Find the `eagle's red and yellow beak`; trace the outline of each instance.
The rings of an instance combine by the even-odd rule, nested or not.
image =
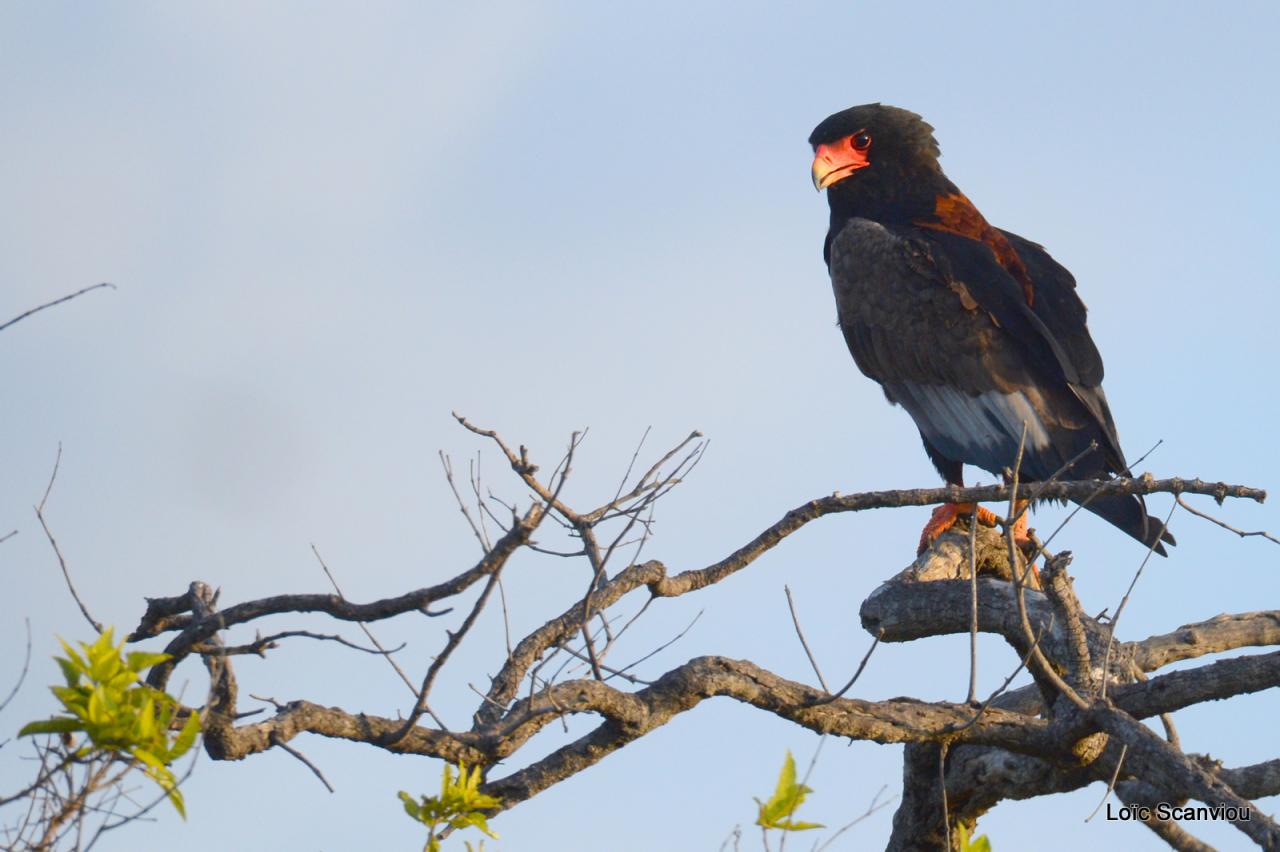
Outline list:
[[[866,150],[854,147],[850,136],[831,143],[818,145],[815,150],[815,156],[812,167],[812,177],[815,188],[820,191],[844,179],[857,170],[870,165]]]

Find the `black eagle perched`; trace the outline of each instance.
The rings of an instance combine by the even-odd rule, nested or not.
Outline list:
[[[1095,442],[1097,446],[1070,469],[1070,479],[1130,475],[1103,388],[1103,363],[1086,326],[1086,307],[1077,295],[1075,279],[1038,244],[990,225],[942,171],[932,127],[914,112],[878,103],[844,109],[822,121],[808,138],[814,150],[812,176],[816,189],[827,189],[831,221],[824,248],[843,336],[860,371],[880,384],[888,400],[905,408],[919,429],[926,452],[947,484],[963,486],[962,465],[970,464],[998,475],[1013,465],[1025,430],[1025,444],[1020,476],[1025,480],[1045,480]],[[1174,539],[1136,496],[1096,498],[1084,507],[1163,555]],[[952,525],[957,514],[977,511],[987,524],[995,516],[968,503],[939,506],[922,534],[920,549]],[[1025,539],[1025,513],[1017,533]]]

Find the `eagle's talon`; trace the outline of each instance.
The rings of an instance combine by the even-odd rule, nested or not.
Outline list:
[[[930,519],[922,531],[916,556],[922,555],[937,538],[950,529],[961,515],[976,515],[978,523],[990,527],[996,526],[1000,520],[996,514],[974,503],[944,503],[934,509]]]

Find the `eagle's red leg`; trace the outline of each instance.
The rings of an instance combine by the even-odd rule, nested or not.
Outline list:
[[[944,503],[936,508],[921,534],[917,554],[921,554],[941,535],[953,526],[958,516],[972,514],[976,511],[978,522],[986,526],[995,526],[1000,518],[992,512],[974,503]],[[1025,518],[1023,518],[1023,528],[1025,531]]]
[[[1028,536],[1028,523],[1029,515],[1028,506],[1029,500],[1018,500],[1015,505],[1015,514],[1019,514],[1013,528],[1014,542],[1017,547],[1025,552],[1034,552],[1034,545]]]
[[[1029,501],[1023,500],[1018,500],[1015,505],[1015,513],[1019,516],[1014,523],[1013,530],[1014,544],[1025,555],[1029,557],[1036,552],[1036,546],[1028,534],[1028,520],[1029,516],[1028,505]],[[1034,578],[1032,588],[1041,588],[1040,575],[1033,561],[1029,567]]]

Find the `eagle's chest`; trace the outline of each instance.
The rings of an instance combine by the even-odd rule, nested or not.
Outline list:
[[[999,329],[988,314],[980,309],[965,283],[934,265],[926,249],[915,241],[899,237],[877,223],[866,220],[852,220],[833,239],[830,270],[839,323],[861,368],[870,376],[880,378],[883,357],[891,349],[907,362],[902,366],[910,370],[910,353],[927,348],[949,353],[947,357],[981,358]]]

